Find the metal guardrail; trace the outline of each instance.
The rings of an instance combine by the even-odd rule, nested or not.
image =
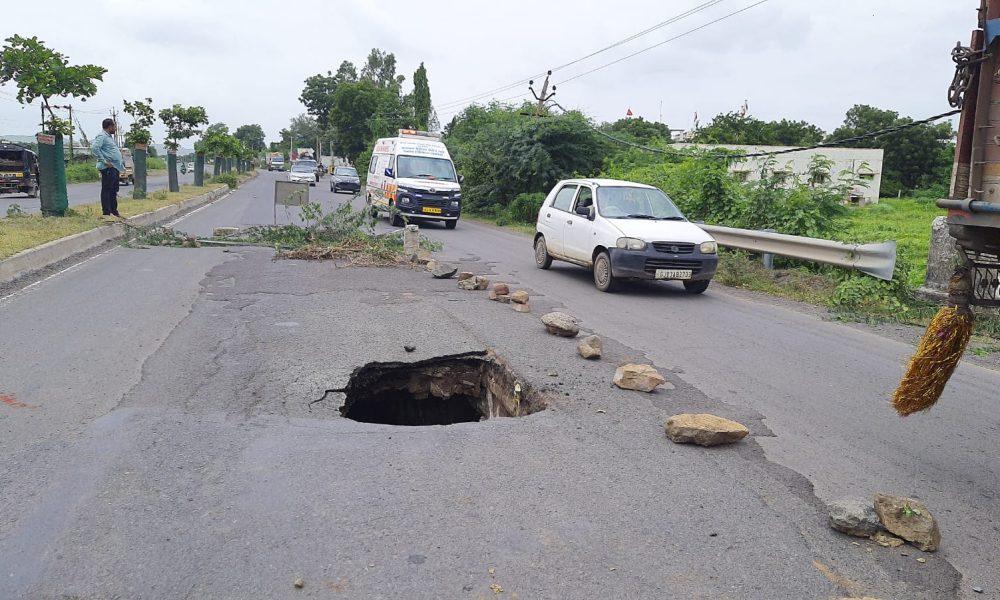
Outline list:
[[[896,259],[896,241],[872,244],[849,244],[828,240],[775,233],[698,224],[702,229],[711,234],[721,246],[777,255],[809,261],[833,265],[862,272],[883,280],[892,280]]]

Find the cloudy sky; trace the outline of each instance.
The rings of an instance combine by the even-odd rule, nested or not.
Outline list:
[[[592,0],[508,1],[373,0],[297,2],[233,0],[151,2],[132,0],[44,0],[45,11],[34,2],[5,2],[0,34],[35,35],[69,56],[71,63],[96,63],[109,69],[96,97],[76,105],[85,130],[93,136],[108,109],[132,98],[151,96],[157,108],[176,103],[204,105],[212,121],[230,124],[261,123],[270,140],[302,108],[297,99],[305,77],[334,68],[345,58],[360,64],[373,46],[394,52],[408,89],[413,71],[422,60],[427,66],[433,99],[444,122],[469,98],[570,62],[701,5],[707,0]],[[735,110],[746,100],[756,117],[804,119],[833,130],[853,104],[864,103],[894,109],[916,118],[947,111],[946,90],[954,71],[949,52],[958,40],[967,44],[980,0],[839,0],[832,2],[765,0],[762,4],[623,61],[560,85],[556,98],[566,108],[579,108],[598,120],[615,120],[630,109],[652,121],[661,118],[673,128],[689,128],[696,110],[704,123],[719,112]],[[689,31],[754,4],[760,0],[722,0],[714,5],[594,57],[555,72],[556,83]],[[13,99],[14,86],[0,86],[0,134],[33,134],[36,130],[38,105],[23,110]],[[497,100],[528,92],[525,85],[496,93]]]

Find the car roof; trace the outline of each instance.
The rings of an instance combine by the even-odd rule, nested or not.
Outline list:
[[[559,184],[585,184],[599,186],[630,187],[652,189],[657,189],[653,186],[630,181],[600,178],[589,178],[585,179],[568,179],[560,181]]]

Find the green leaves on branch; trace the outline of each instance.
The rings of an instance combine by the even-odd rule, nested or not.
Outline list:
[[[133,120],[131,125],[124,137],[125,142],[127,146],[133,147],[138,144],[144,144],[148,145],[151,142],[152,138],[149,128],[154,124],[156,114],[152,106],[152,99],[147,97],[145,100],[124,101],[124,112],[130,115]]]
[[[185,107],[175,103],[171,108],[167,108],[159,110],[159,117],[166,127],[167,131],[166,145],[172,150],[176,151],[179,145],[180,140],[187,139],[201,132],[198,126],[208,124],[208,118],[204,108],[199,106]]]
[[[22,104],[29,104],[40,97],[50,116],[49,121],[41,125],[51,133],[68,131],[71,126],[68,122],[57,118],[48,103],[51,97],[73,97],[84,101],[97,93],[96,81],[101,81],[107,69],[96,65],[70,65],[66,56],[49,48],[36,37],[27,38],[17,35],[5,39],[6,43],[0,52],[0,85],[13,81],[17,88],[17,100]]]

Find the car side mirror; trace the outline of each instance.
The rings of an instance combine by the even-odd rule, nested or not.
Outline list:
[[[386,177],[393,177],[393,169],[391,168],[386,168],[384,172]]]
[[[458,177],[458,181],[460,184],[464,183],[464,175],[459,175]]]
[[[591,205],[583,207],[577,206],[575,212],[579,215],[584,216],[591,220],[595,219],[595,214],[594,207]]]

